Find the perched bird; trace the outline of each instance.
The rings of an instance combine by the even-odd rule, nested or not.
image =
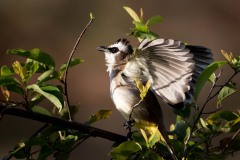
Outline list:
[[[146,39],[142,40],[136,49],[132,48],[127,39],[123,38],[118,40],[114,44],[107,46],[101,46],[96,49],[103,52],[104,51],[107,68],[110,78],[110,91],[111,97],[115,105],[118,110],[126,120],[132,119],[136,124],[140,124],[140,126],[157,126],[166,142],[169,143],[167,133],[164,125],[162,112],[158,101],[156,95],[160,96],[160,98],[174,108],[181,109],[184,107],[184,103],[187,99],[191,100],[195,82],[200,73],[213,61],[211,50],[201,46],[196,46],[186,45],[177,40],[167,39],[160,39],[150,40]],[[135,81],[136,78],[140,80],[144,86],[149,81],[151,86],[142,102],[139,95],[140,93]]]

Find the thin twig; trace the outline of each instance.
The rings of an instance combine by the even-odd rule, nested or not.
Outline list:
[[[214,88],[215,88],[216,83],[220,77],[222,73],[222,71],[221,69],[213,84],[210,90],[206,100],[201,109],[200,112],[199,112],[197,117],[193,124],[193,126],[192,126],[188,137],[185,143],[184,152],[184,160],[186,160],[188,154],[187,150],[188,148],[188,144],[191,138],[198,121],[199,121],[200,118],[208,102],[214,98],[222,89],[225,86],[236,76],[238,72],[235,71],[233,75],[224,83],[215,94],[211,96],[212,93]]]
[[[68,93],[67,83],[68,71],[70,63],[75,52],[84,34],[92,22],[94,18],[91,17],[90,21],[88,23],[84,29],[79,36],[71,52],[68,60],[66,66],[66,70],[65,75],[63,80],[64,86],[65,95],[67,104],[68,113],[69,117],[69,121],[71,121],[72,120],[70,112],[70,103]]]
[[[229,147],[233,142],[236,137],[240,132],[240,129],[238,129],[236,133],[233,135],[231,139],[227,144],[225,148],[222,153],[223,154],[226,152]]]
[[[74,147],[73,146],[70,152],[72,152],[74,150],[81,144],[86,140],[92,136],[88,135],[84,137],[80,140],[79,141]]]

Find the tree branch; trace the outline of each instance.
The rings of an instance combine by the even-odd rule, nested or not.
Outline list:
[[[11,115],[19,117],[21,117],[29,119],[34,120],[45,123],[71,129],[80,131],[85,133],[91,136],[92,137],[98,137],[106,139],[112,141],[121,143],[127,140],[127,137],[111,132],[93,127],[76,122],[72,121],[70,121],[49,116],[21,109],[15,108],[8,108],[8,107],[1,104],[0,105],[0,111],[1,115],[8,114],[6,115]]]
[[[68,94],[67,81],[69,66],[73,56],[81,40],[81,39],[88,28],[92,22],[94,18],[91,17],[90,21],[88,23],[84,29],[79,36],[71,52],[68,60],[66,66],[66,70],[65,75],[63,80],[64,86],[65,95],[67,103],[67,107],[69,116],[69,121],[73,121],[72,120],[70,112],[70,103]]]

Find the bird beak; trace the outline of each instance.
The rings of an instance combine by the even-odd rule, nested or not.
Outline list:
[[[96,48],[98,51],[102,51],[103,52],[107,51],[107,47],[105,46],[100,46]]]

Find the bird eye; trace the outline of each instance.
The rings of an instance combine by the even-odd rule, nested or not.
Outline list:
[[[111,51],[109,52],[116,53],[120,50],[116,47],[112,47],[114,48],[107,48]]]

